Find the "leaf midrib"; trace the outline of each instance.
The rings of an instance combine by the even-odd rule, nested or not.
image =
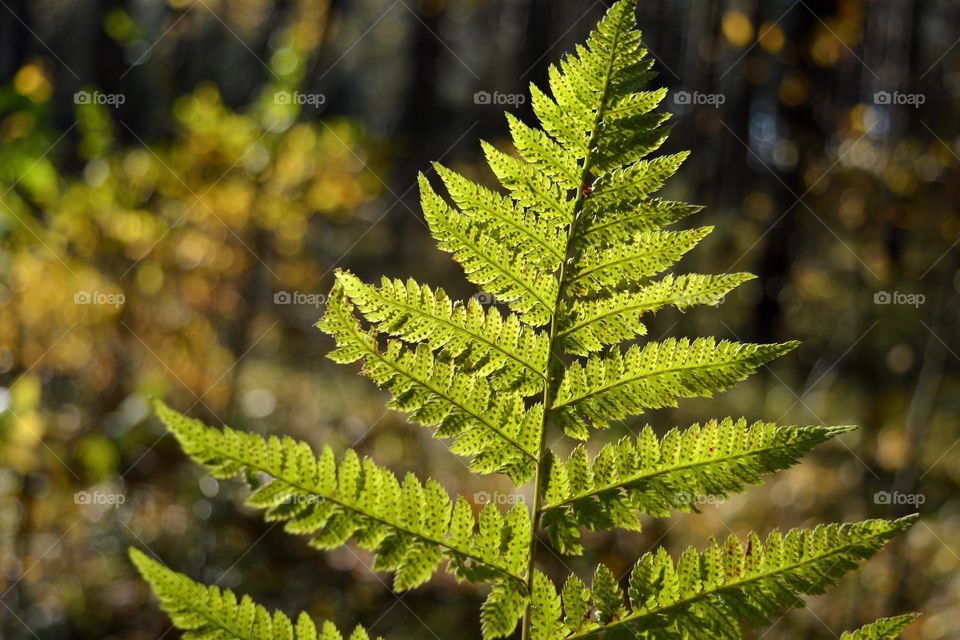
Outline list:
[[[576,226],[586,195],[583,187],[589,175],[594,157],[597,135],[600,129],[611,85],[614,63],[624,29],[624,19],[617,24],[616,34],[612,43],[595,119],[586,147],[586,154],[575,199],[572,208],[573,213],[564,253],[565,258],[561,263],[559,271],[557,292],[548,335],[548,354],[552,354],[557,341],[558,316],[564,296],[567,256],[575,243],[575,234]],[[532,529],[527,574],[527,593],[532,595],[535,572],[536,547],[537,543],[536,531],[541,512],[541,483],[542,459],[544,454],[545,434],[550,414],[552,386],[554,382],[553,369],[548,361],[546,383],[544,387],[543,402],[544,411],[540,431],[533,493],[534,499],[532,518]],[[532,597],[524,610],[522,629],[522,640],[528,640],[530,632]]]

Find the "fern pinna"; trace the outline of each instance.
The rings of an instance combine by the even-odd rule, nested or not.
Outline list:
[[[547,447],[548,428],[584,442],[596,431],[649,409],[675,406],[680,398],[711,396],[742,380],[796,344],[745,344],[710,338],[645,340],[643,320],[660,308],[714,304],[751,275],[661,275],[710,233],[709,226],[677,231],[670,227],[699,208],[655,196],[688,154],[650,156],[667,138],[666,114],[655,111],[667,91],[641,89],[654,74],[634,23],[634,0],[616,2],[586,42],[549,71],[550,95],[531,85],[532,104],[541,129],[507,115],[517,157],[483,143],[487,162],[506,192],[491,190],[439,165],[434,166],[446,196],[421,174],[422,211],[441,249],[451,252],[473,284],[496,297],[501,307],[454,301],[442,290],[415,282],[384,279],[377,287],[341,270],[319,327],[337,341],[333,361],[362,364],[364,375],[393,394],[389,405],[450,442],[450,448],[480,474],[505,473],[518,486],[533,482],[532,512],[520,505],[504,513],[490,503],[477,514],[464,496],[452,499],[436,481],[397,476],[351,450],[314,452],[306,443],[202,425],[159,404],[158,414],[189,455],[218,477],[261,478],[248,503],[324,550],[353,541],[375,553],[374,569],[394,572],[397,591],[421,586],[441,566],[461,580],[490,583],[480,616],[483,639],[502,638],[518,632],[524,639],[607,638],[740,638],[742,623],[760,624],[828,587],[906,528],[911,520],[876,520],[710,542],[701,552],[690,548],[674,559],[662,548],[640,557],[626,581],[599,565],[588,584],[575,575],[558,584],[537,569],[538,530],[560,554],[582,554],[581,530],[641,529],[642,518],[696,510],[688,496],[731,494],[791,465],[815,446],[848,427],[794,427],[730,417],[667,432],[661,439],[647,426],[635,437],[607,444],[592,458],[582,444],[563,460]],[[295,624],[231,593],[198,585],[137,553],[134,559],[178,625],[192,638],[305,639],[342,637],[328,622],[319,630],[304,617]],[[894,638],[912,617],[885,618],[847,635],[851,638]],[[360,628],[350,638],[368,637]]]

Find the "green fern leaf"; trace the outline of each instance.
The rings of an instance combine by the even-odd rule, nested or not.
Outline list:
[[[624,604],[624,594],[618,583],[617,579],[607,567],[601,564],[596,569],[592,583],[592,594],[595,611],[595,618],[602,626],[615,619],[621,618],[626,612]]]
[[[327,356],[337,362],[346,363],[363,360],[365,375],[394,394],[389,407],[410,414],[412,419],[426,426],[437,427],[438,437],[456,438],[452,450],[459,455],[472,456],[471,469],[480,473],[505,472],[520,484],[532,476],[536,461],[535,449],[537,433],[536,417],[543,411],[537,406],[527,410],[519,393],[494,393],[487,377],[464,371],[452,359],[435,356],[425,344],[412,351],[405,348],[397,341],[391,341],[386,351],[381,351],[374,334],[363,331],[353,314],[353,307],[339,286],[331,294],[326,315],[317,326],[336,338],[338,349]]]
[[[906,627],[916,619],[917,614],[907,614],[899,616],[879,619],[860,628],[852,632],[848,631],[843,633],[840,637],[840,640],[895,640]]]
[[[659,148],[669,135],[669,127],[665,125],[672,115],[666,112],[646,113],[661,102],[666,93],[663,89],[628,95],[611,105],[606,111],[606,126],[625,132],[624,135],[604,139],[597,152],[597,168],[604,170],[610,170],[638,161]]]
[[[454,202],[465,216],[482,224],[485,233],[495,236],[515,253],[523,257],[542,270],[553,271],[558,267],[563,257],[564,238],[561,234],[557,225],[543,219],[510,198],[486,188],[435,162],[434,167]]]
[[[143,577],[148,582],[175,626],[184,632],[184,640],[343,640],[343,636],[332,623],[326,622],[318,629],[305,613],[300,614],[295,624],[280,611],[271,614],[263,607],[256,604],[247,596],[239,600],[231,591],[203,585],[169,569],[137,549],[130,548],[130,557]],[[348,640],[370,640],[367,632],[358,626]]]
[[[564,616],[563,621],[567,628],[573,632],[578,632],[588,622],[591,609],[592,597],[590,591],[582,581],[574,575],[570,575],[564,585],[562,592],[562,607]]]
[[[556,298],[558,285],[556,277],[529,265],[499,242],[497,237],[484,233],[484,228],[476,222],[450,207],[443,199],[434,192],[425,176],[420,174],[421,199],[424,215],[440,249],[450,252],[462,266],[468,279],[492,294],[499,300],[510,306],[527,323],[533,326],[540,326],[549,323],[553,310],[552,301]]]
[[[675,154],[662,156],[649,160],[642,160],[610,171],[600,176],[594,184],[590,199],[592,207],[600,210],[606,207],[614,207],[622,202],[646,198],[663,187],[668,178],[672,176],[689,156],[689,151]]]
[[[484,602],[481,609],[481,626],[483,640],[489,640],[505,637],[511,634],[516,627],[519,619],[523,614],[529,601],[526,589],[509,582],[497,582],[492,587],[490,593]]]
[[[605,428],[612,422],[651,409],[675,406],[677,398],[708,397],[747,377],[763,364],[793,349],[798,343],[770,344],[744,344],[725,341],[716,342],[713,338],[701,338],[693,341],[669,339],[632,347],[625,353],[616,352],[606,357],[591,357],[585,366],[575,363],[565,371],[551,410],[558,422],[571,436],[581,439],[588,437],[586,427]]]
[[[577,250],[598,252],[602,249],[627,242],[631,242],[637,235],[660,229],[679,221],[700,211],[703,207],[686,203],[643,196],[601,206],[595,203],[592,198],[587,198],[583,206],[583,217],[573,242]]]
[[[187,453],[218,478],[265,476],[270,482],[259,487],[248,499],[248,505],[265,510],[266,520],[283,522],[288,533],[311,536],[311,544],[323,550],[340,546],[352,536],[361,547],[377,552],[374,569],[395,572],[395,588],[400,591],[411,589],[431,578],[444,556],[450,560],[449,569],[457,576],[475,580],[498,579],[524,585],[523,570],[526,566],[530,525],[526,510],[521,507],[510,512],[508,528],[494,506],[489,504],[480,515],[480,533],[473,539],[474,517],[461,497],[455,507],[442,487],[431,478],[424,486],[410,474],[401,483],[391,472],[366,459],[362,460],[350,449],[337,464],[328,446],[318,458],[307,444],[288,438],[265,438],[257,434],[209,427],[157,403],[156,412]]]
[[[442,289],[433,290],[412,280],[404,282],[384,278],[379,288],[364,283],[347,271],[337,271],[337,278],[344,291],[366,320],[382,332],[399,338],[410,344],[424,343],[457,361],[464,371],[483,377],[489,376],[493,387],[498,390],[515,391],[525,397],[542,392],[548,355],[546,336],[521,323],[516,315],[510,314],[505,320],[494,307],[486,309],[473,298],[465,304],[452,301]]]
[[[758,421],[749,426],[746,419],[726,419],[693,426],[682,432],[674,428],[659,441],[652,428],[647,425],[634,441],[627,438],[604,446],[592,462],[587,462],[585,449],[580,445],[565,462],[551,465],[544,492],[543,523],[555,547],[563,553],[576,555],[580,553],[578,527],[594,531],[616,528],[640,531],[640,513],[661,517],[669,516],[672,511],[696,511],[700,499],[719,500],[752,484],[760,484],[763,475],[784,469],[794,464],[815,446],[854,427],[804,427],[784,426]]]
[[[567,284],[570,292],[577,297],[608,290],[625,288],[630,283],[658,274],[678,260],[712,231],[712,226],[684,231],[655,231],[639,234],[630,242],[597,249],[588,248],[578,253],[574,259]]]
[[[511,114],[506,114],[514,143],[521,156],[532,166],[543,173],[556,184],[563,189],[575,189],[579,187],[579,178],[580,168],[577,163],[577,157],[570,153],[543,131],[528,126]]]
[[[745,619],[756,624],[767,622],[781,611],[796,605],[804,595],[820,594],[847,572],[856,568],[915,520],[915,515],[894,521],[870,520],[854,524],[819,526],[811,530],[792,530],[785,535],[775,531],[763,542],[753,535],[745,548],[733,535],[723,544],[714,543],[700,554],[689,549],[675,563],[663,549],[643,555],[629,578],[629,609],[623,599],[615,577],[602,565],[597,569],[591,596],[593,616],[576,630],[571,629],[566,638],[581,638],[628,633],[637,638],[740,638],[739,620]],[[571,589],[574,616],[582,615],[582,595]]]
[[[551,581],[540,572],[535,572],[531,600],[531,640],[560,640],[566,635],[564,625],[561,621],[562,613],[561,599]]]
[[[641,287],[635,291],[623,291],[592,299],[580,299],[564,303],[561,308],[557,338],[562,349],[567,353],[583,356],[599,351],[609,345],[614,345],[643,335],[647,332],[641,321],[644,314],[655,312],[668,305],[683,310],[698,304],[710,305],[719,303],[725,295],[740,284],[754,278],[752,274],[738,273],[718,276],[692,274],[676,277],[669,275],[660,280]]]
[[[584,122],[578,118],[570,118],[561,107],[535,85],[531,83],[530,87],[532,107],[542,126],[544,131],[554,138],[563,149],[577,161],[581,161],[588,154],[588,140],[584,133],[588,129],[580,129]]]
[[[491,144],[482,141],[481,145],[489,166],[503,185],[508,188],[518,205],[529,211],[535,211],[541,220],[562,229],[571,222],[573,215],[573,202],[567,199],[565,191],[530,164],[498,150]],[[567,241],[565,233],[561,238],[563,247]]]
[[[561,592],[536,568],[537,527],[546,527],[551,543],[563,553],[582,554],[581,529],[640,528],[640,514],[659,516],[696,507],[676,496],[724,496],[758,482],[761,476],[793,464],[799,456],[845,428],[800,428],[727,420],[670,432],[661,440],[647,427],[636,439],[607,444],[592,461],[581,445],[563,462],[548,447],[547,429],[557,425],[576,440],[644,410],[675,406],[681,398],[708,397],[737,383],[796,344],[743,344],[706,338],[668,340],[620,347],[645,335],[644,316],[664,308],[716,303],[750,275],[661,275],[703,240],[711,228],[666,229],[701,208],[656,195],[686,159],[687,152],[651,157],[669,134],[669,115],[656,111],[667,92],[642,88],[656,74],[635,25],[634,0],[621,0],[612,6],[583,46],[548,68],[548,93],[531,84],[531,101],[539,128],[507,116],[516,154],[482,142],[486,162],[504,190],[492,190],[442,166],[434,165],[446,193],[440,196],[422,173],[419,179],[424,216],[439,246],[461,264],[469,281],[490,293],[511,312],[451,300],[444,291],[413,282],[385,280],[376,288],[341,270],[319,328],[335,338],[334,362],[362,363],[364,375],[393,395],[388,405],[447,439],[476,473],[505,473],[518,485],[534,479],[532,514],[519,505],[504,515],[489,504],[476,518],[464,497],[452,501],[437,482],[402,479],[349,450],[337,461],[328,447],[318,458],[303,442],[208,428],[166,410],[165,418],[187,452],[219,477],[267,475],[268,481],[249,498],[271,520],[327,549],[352,540],[376,553],[375,568],[395,572],[396,589],[410,589],[428,580],[443,562],[458,579],[491,584],[480,615],[484,640],[512,635],[520,619],[522,640],[588,637],[681,639],[741,638],[740,621],[762,622],[803,595],[817,593],[905,528],[910,520],[822,526],[814,529],[712,544],[700,554],[690,548],[674,561],[662,547],[639,560],[629,581],[627,601],[615,576],[603,565],[594,574],[591,589],[572,576]],[[268,630],[281,638],[293,638],[290,623],[266,616],[252,603],[218,593],[242,629]],[[899,622],[881,622],[856,638],[885,633]]]

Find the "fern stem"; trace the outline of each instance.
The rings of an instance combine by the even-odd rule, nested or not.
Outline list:
[[[530,631],[533,585],[536,565],[537,531],[542,510],[543,460],[546,434],[551,407],[553,387],[556,379],[551,359],[558,337],[558,319],[565,294],[566,267],[575,248],[574,239],[578,220],[582,212],[586,193],[585,186],[592,168],[599,130],[603,120],[614,68],[614,62],[623,27],[622,22],[618,26],[611,48],[596,114],[586,147],[586,152],[572,209],[573,213],[564,251],[564,258],[559,266],[557,295],[555,300],[549,328],[547,377],[543,395],[543,415],[536,458],[531,536],[527,574],[527,591],[529,599],[522,621],[522,640],[530,640]]]
[[[547,375],[544,387],[543,402],[544,409],[536,457],[536,469],[534,478],[534,501],[531,522],[531,537],[526,584],[528,597],[530,598],[523,617],[522,640],[528,640],[530,636],[530,612],[531,608],[537,544],[537,530],[542,508],[542,461],[544,453],[545,439],[554,380],[553,369],[551,360],[557,335],[557,320],[563,295],[564,276],[567,260],[566,256],[559,267],[559,288],[552,315],[549,330]],[[577,219],[578,209],[582,204],[583,195],[581,189],[574,206],[574,218],[571,222],[566,251],[569,252]],[[586,160],[584,166],[584,174],[590,167]]]

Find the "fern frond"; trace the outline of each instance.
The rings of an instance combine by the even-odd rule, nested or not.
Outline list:
[[[433,290],[410,279],[406,282],[384,278],[379,288],[364,283],[350,272],[338,270],[336,276],[345,293],[364,317],[380,331],[412,344],[424,343],[435,351],[441,350],[462,365],[465,371],[480,376],[489,377],[494,389],[516,392],[525,397],[542,393],[548,356],[546,336],[524,324],[512,313],[505,320],[495,307],[485,308],[472,297],[466,304],[452,301],[442,289]]]
[[[591,198],[585,200],[582,220],[573,241],[578,251],[598,251],[604,248],[633,240],[637,235],[660,229],[701,211],[701,206],[675,201],[667,201],[657,198],[641,197],[602,206],[597,205]]]
[[[686,151],[675,154],[661,156],[648,160],[641,160],[610,171],[600,176],[594,184],[590,199],[592,206],[598,209],[616,206],[623,202],[650,197],[651,194],[661,189],[665,183],[679,168],[690,154]]]
[[[472,457],[470,468],[479,473],[505,472],[519,485],[532,477],[536,462],[535,447],[543,405],[534,405],[529,411],[518,393],[494,392],[487,377],[464,371],[451,359],[434,355],[428,346],[422,345],[413,350],[404,348],[399,341],[390,341],[385,352],[379,348],[375,334],[363,331],[353,313],[353,307],[341,287],[337,286],[331,294],[326,313],[317,326],[335,338],[338,348],[327,356],[342,364],[363,360],[363,373],[380,386],[392,391],[391,408],[408,413],[413,420],[429,427],[438,427],[436,435],[442,438],[456,438],[451,450],[462,456]]]
[[[452,208],[433,190],[425,176],[421,174],[419,178],[424,216],[441,250],[449,251],[461,265],[470,281],[494,295],[522,317],[524,321],[533,326],[548,324],[553,312],[553,302],[557,295],[558,281],[551,273],[538,270],[499,242],[497,237],[486,233],[483,226]]]
[[[893,521],[874,520],[842,525],[822,525],[810,530],[794,529],[785,534],[774,531],[763,541],[752,534],[745,547],[737,537],[731,536],[722,544],[714,542],[702,553],[688,548],[675,563],[663,548],[643,556],[635,566],[629,580],[628,602],[624,598],[615,577],[602,564],[596,571],[591,592],[574,581],[572,589],[564,589],[564,611],[574,613],[563,618],[564,631],[544,638],[583,638],[623,633],[635,638],[705,638],[740,639],[740,619],[762,624],[781,611],[802,604],[802,596],[822,593],[848,571],[856,568],[912,523],[915,515]],[[536,599],[545,597],[542,591],[534,590],[532,608],[543,607]],[[587,598],[591,603],[590,616],[583,615]],[[548,592],[546,608],[552,611],[552,597]]]
[[[578,253],[573,260],[569,277],[565,284],[572,295],[581,296],[603,291],[621,289],[629,284],[660,273],[669,267],[691,250],[712,231],[712,226],[682,231],[654,231],[636,235],[632,241],[594,250],[586,249]]]
[[[572,118],[550,97],[538,88],[535,84],[531,83],[530,88],[532,107],[544,131],[554,138],[564,150],[576,160],[581,161],[588,153],[588,138],[585,133],[590,130],[583,127],[585,122],[579,117],[579,112]]]
[[[614,129],[606,120],[608,111],[624,98],[632,94],[653,75],[648,73],[653,62],[641,44],[640,33],[633,28],[635,24],[634,7],[626,2],[613,5],[589,37],[586,46],[578,46],[575,52],[562,60],[560,66],[551,65],[549,72],[550,87],[557,104],[568,119],[589,134],[592,129],[604,126]],[[614,137],[614,131],[604,131],[602,136],[595,136],[587,150],[593,152],[601,140]]]
[[[483,640],[489,640],[508,636],[514,631],[530,600],[525,587],[521,587],[509,582],[501,581],[492,586],[491,591],[481,607],[481,628]]]
[[[879,619],[860,628],[854,631],[846,631],[840,636],[840,640],[895,640],[905,628],[917,618],[917,614],[912,613],[893,617]]]
[[[564,627],[562,621],[562,602],[552,582],[542,573],[536,571],[533,578],[533,588],[531,598],[531,640],[547,640],[551,638],[564,637]]]
[[[280,611],[271,613],[248,596],[239,599],[232,591],[199,584],[182,574],[174,572],[135,548],[131,548],[128,554],[143,578],[150,584],[164,611],[168,613],[175,627],[183,631],[185,640],[343,640],[343,636],[331,622],[324,622],[319,629],[306,613],[300,613],[295,623]],[[348,640],[370,640],[367,632],[358,625]]]
[[[525,258],[539,269],[552,272],[558,267],[562,259],[565,237],[559,232],[556,224],[552,224],[509,198],[475,183],[438,163],[434,163],[434,167],[454,202],[466,217],[483,225],[484,232],[494,236],[508,245],[512,252]]]
[[[570,153],[543,131],[528,126],[511,114],[506,114],[514,143],[521,157],[563,189],[579,189],[579,177],[580,169],[578,165],[576,156]]]
[[[586,43],[548,69],[548,93],[531,84],[532,107],[540,128],[507,116],[516,154],[482,142],[485,160],[504,190],[492,190],[437,164],[446,193],[440,196],[422,173],[418,176],[424,217],[439,246],[461,264],[468,279],[509,307],[510,313],[450,299],[446,292],[416,282],[384,279],[374,287],[341,270],[318,327],[336,339],[330,358],[339,363],[361,362],[364,375],[393,396],[387,405],[452,441],[451,449],[479,473],[505,472],[517,485],[534,479],[532,514],[520,505],[504,514],[490,504],[476,516],[463,496],[452,500],[435,480],[402,479],[349,449],[338,461],[329,446],[318,456],[303,442],[204,426],[160,405],[157,410],[188,454],[221,479],[242,474],[255,489],[248,502],[322,549],[353,541],[375,553],[375,569],[394,571],[397,590],[411,589],[427,580],[443,565],[460,580],[491,583],[481,614],[483,640],[510,636],[522,618],[521,640],[555,640],[591,637],[685,640],[739,640],[741,620],[759,623],[827,587],[911,524],[911,518],[771,533],[764,542],[753,533],[745,545],[734,537],[699,552],[689,548],[675,562],[662,547],[638,560],[625,595],[616,576],[601,564],[590,585],[571,575],[561,591],[536,567],[537,526],[545,527],[553,545],[563,553],[581,553],[581,529],[640,529],[640,515],[664,516],[675,510],[695,510],[697,496],[722,497],[756,483],[847,428],[789,427],[727,419],[671,431],[660,440],[648,426],[635,438],[606,445],[592,461],[581,444],[562,462],[547,445],[547,427],[558,426],[576,440],[644,410],[676,406],[680,398],[709,397],[742,380],[797,344],[744,344],[711,338],[673,339],[621,347],[646,333],[643,317],[665,307],[715,303],[751,275],[665,275],[654,281],[708,235],[712,228],[666,229],[701,207],[656,197],[687,157],[687,152],[651,157],[669,134],[669,114],[656,112],[667,91],[641,89],[655,74],[635,23],[635,0],[615,1]],[[256,640],[333,640],[341,636],[330,624],[318,632],[304,615],[296,625],[228,592],[203,587],[132,554],[187,637]],[[907,623],[903,617],[877,621],[845,638],[891,638]],[[351,640],[367,638],[360,628]]]
[[[628,94],[618,99],[606,109],[605,115],[608,126],[619,126],[625,124],[636,125],[636,119],[650,113],[659,106],[666,97],[668,92],[667,88],[662,88],[653,90],[643,91]],[[636,130],[643,130],[650,127],[646,124],[631,127]],[[669,113],[661,113],[660,117],[669,117]]]
[[[625,132],[622,136],[606,138],[597,151],[596,167],[600,170],[611,170],[640,160],[659,148],[669,136],[669,126],[665,124],[671,117],[670,113],[662,112],[628,115],[632,111],[638,111],[655,101],[659,103],[662,99],[660,91],[634,93],[613,105],[607,110],[606,126]]]
[[[670,275],[642,287],[635,291],[618,292],[598,298],[567,301],[561,306],[559,326],[556,336],[562,349],[567,353],[583,356],[599,351],[606,346],[617,344],[643,335],[647,332],[641,321],[644,314],[653,313],[666,306],[673,306],[681,310],[700,304],[716,304],[735,287],[756,277],[746,273],[715,275],[690,274],[677,277]]]
[[[547,177],[531,164],[500,151],[490,144],[482,141],[481,145],[489,166],[502,184],[510,190],[511,196],[521,206],[530,211],[535,211],[540,218],[560,228],[569,225],[573,217],[573,201],[567,199],[565,190]],[[566,233],[562,237],[564,247],[566,240]]]
[[[737,343],[724,340],[719,342],[712,338],[699,338],[693,341],[672,339],[633,346],[625,353],[616,351],[610,356],[589,358],[585,366],[575,363],[567,369],[559,386],[551,411],[568,434],[581,440],[587,437],[587,427],[604,428],[614,421],[652,409],[676,406],[677,398],[709,397],[744,379],[765,363],[793,349],[798,343],[768,344]]]
[[[248,505],[265,510],[265,520],[282,522],[289,533],[310,536],[312,545],[322,549],[336,548],[352,537],[359,546],[376,552],[375,570],[395,571],[395,589],[412,589],[429,579],[445,556],[451,561],[449,568],[457,576],[472,579],[501,579],[524,585],[523,574],[528,557],[516,549],[525,550],[530,534],[528,511],[520,505],[509,513],[509,528],[492,504],[481,513],[477,536],[472,509],[462,496],[453,504],[444,489],[432,478],[422,485],[412,474],[401,480],[369,459],[362,460],[351,449],[337,462],[328,446],[318,458],[307,444],[288,438],[266,438],[254,433],[208,427],[157,402],[156,412],[187,454],[219,479],[265,476],[269,483],[258,487],[248,500]]]
[[[591,462],[583,446],[578,446],[564,463],[551,461],[545,488],[542,525],[548,530],[552,542],[561,553],[580,554],[579,526],[594,531],[616,528],[640,531],[640,513],[664,518],[674,511],[696,511],[699,498],[721,499],[761,481],[762,476],[790,467],[818,444],[848,431],[854,427],[807,427],[785,426],[759,421],[749,425],[745,419],[726,418],[691,427],[683,431],[672,429],[660,441],[651,427],[646,426],[635,440],[626,438],[604,446]]]

